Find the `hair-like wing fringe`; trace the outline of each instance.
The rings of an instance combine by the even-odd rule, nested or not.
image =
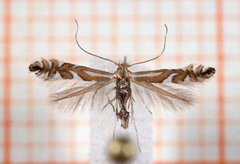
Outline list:
[[[50,101],[50,105],[54,108],[63,111],[73,112],[79,109],[79,110],[83,111],[94,108],[95,107],[99,108],[104,106],[108,101],[106,95],[106,93],[114,87],[112,84],[114,84],[113,80],[97,82],[89,82],[69,80],[56,80],[58,81],[53,81],[48,85],[50,85],[49,89],[50,95],[49,97]]]
[[[162,84],[160,83],[156,84],[154,83],[140,82],[132,80],[132,82],[136,85],[131,85],[133,86],[133,90],[137,99],[137,101],[141,101],[140,97],[142,97],[144,100],[147,106],[151,106],[155,109],[161,107],[165,109],[176,111],[181,110],[188,109],[192,107],[196,102],[196,97],[194,93],[193,92],[193,87],[195,86],[190,86],[171,83],[167,84]],[[139,90],[139,91],[138,93],[134,91],[135,90]],[[139,93],[140,92],[141,96]]]

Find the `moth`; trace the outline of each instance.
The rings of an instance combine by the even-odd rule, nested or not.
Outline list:
[[[212,77],[215,73],[215,68],[211,67],[205,67],[202,65],[195,66],[191,64],[183,68],[175,69],[162,69],[136,72],[130,71],[130,67],[152,61],[160,57],[164,52],[166,45],[166,38],[168,30],[166,24],[166,34],[164,40],[164,44],[162,52],[157,56],[151,59],[131,64],[128,64],[125,56],[122,63],[118,63],[114,61],[89,52],[82,48],[77,39],[77,35],[79,27],[76,20],[77,28],[75,38],[78,47],[87,54],[115,64],[117,67],[115,72],[104,71],[83,66],[80,66],[66,62],[63,62],[56,59],[43,59],[34,62],[29,66],[29,70],[46,81],[56,82],[54,84],[56,88],[50,96],[50,100],[56,107],[74,111],[79,107],[83,110],[87,103],[93,107],[95,102],[100,101],[99,96],[106,100],[106,103],[102,105],[101,110],[105,109],[109,104],[115,113],[116,119],[121,121],[121,127],[125,129],[129,128],[129,121],[132,120],[135,128],[139,150],[140,150],[138,135],[134,117],[134,103],[140,101],[144,104],[146,109],[152,114],[145,102],[150,102],[151,105],[156,106],[160,104],[165,108],[169,109],[178,110],[186,109],[194,105],[196,101],[192,92],[191,87],[194,87],[196,84],[201,83]],[[58,85],[60,81],[69,84],[67,85],[62,83]],[[136,96],[135,98],[133,95],[133,90]],[[115,134],[115,129],[113,135]]]

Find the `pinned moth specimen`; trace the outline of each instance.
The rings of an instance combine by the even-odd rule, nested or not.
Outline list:
[[[82,48],[77,40],[78,24],[76,20],[77,26],[77,30],[75,36],[76,42],[79,48],[89,55],[111,62],[117,66],[116,72],[109,72],[60,61],[56,59],[52,59],[48,60],[44,59],[33,62],[29,67],[29,71],[34,72],[39,77],[47,81],[52,81],[56,82],[60,81],[71,82],[72,84],[67,86],[63,85],[58,85],[56,90],[50,95],[50,99],[53,104],[59,108],[64,108],[74,111],[78,108],[83,109],[88,102],[92,105],[101,97],[105,97],[107,101],[102,106],[102,110],[108,105],[112,106],[116,116],[116,120],[120,120],[122,128],[127,129],[129,125],[129,119],[133,121],[136,132],[138,146],[140,151],[140,149],[137,130],[134,118],[134,103],[140,101],[144,104],[146,109],[152,114],[145,102],[149,102],[154,106],[161,104],[164,108],[176,110],[186,109],[195,104],[195,100],[194,95],[189,88],[203,82],[212,77],[215,73],[215,68],[211,67],[205,67],[202,65],[195,66],[191,64],[186,67],[177,69],[162,69],[146,71],[134,72],[130,71],[129,68],[136,65],[146,63],[154,60],[160,57],[164,52],[166,44],[167,27],[165,24],[166,30],[166,34],[164,40],[164,44],[162,52],[157,56],[151,59],[145,61],[128,64],[125,56],[122,63],[118,63],[114,61],[89,52]],[[113,97],[109,97],[110,92],[114,92]],[[138,97],[133,97],[133,89],[135,93]],[[109,88],[111,85],[114,87]]]

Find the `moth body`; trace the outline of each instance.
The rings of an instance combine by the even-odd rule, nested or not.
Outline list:
[[[116,117],[121,120],[121,127],[124,127],[122,128],[126,129],[128,128],[129,120],[130,116],[129,113],[126,108],[128,100],[129,102],[132,96],[132,92],[130,84],[129,74],[127,70],[122,70],[126,68],[125,67],[121,67],[118,72],[118,75],[116,81],[116,96],[117,102],[119,102],[120,111],[118,113],[118,108],[116,111]],[[127,63],[123,63],[124,66]]]

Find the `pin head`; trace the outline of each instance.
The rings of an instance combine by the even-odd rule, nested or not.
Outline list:
[[[115,162],[123,163],[124,162],[130,162],[128,161],[132,160],[136,153],[136,150],[134,145],[129,139],[125,138],[117,138],[119,139],[115,139],[110,142],[108,148],[108,153],[111,159]]]

